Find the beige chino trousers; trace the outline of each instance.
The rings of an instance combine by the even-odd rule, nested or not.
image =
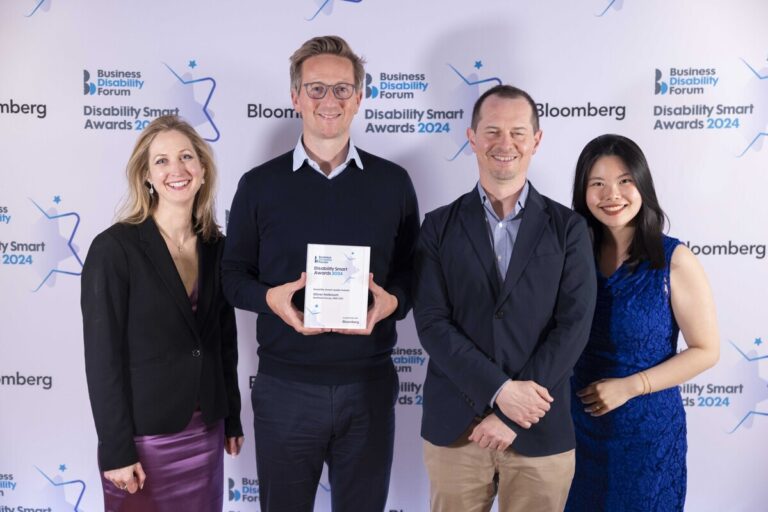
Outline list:
[[[471,427],[458,441],[447,447],[436,446],[424,440],[424,460],[430,480],[430,512],[486,512],[490,510],[496,494],[499,499],[498,512],[563,512],[575,469],[575,450],[549,456],[537,457],[522,456],[510,448],[502,452],[483,448],[467,439],[471,432]]]

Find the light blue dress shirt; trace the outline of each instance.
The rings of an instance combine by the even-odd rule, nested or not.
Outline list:
[[[520,226],[529,190],[529,185],[527,180],[521,191],[514,209],[510,214],[503,219],[499,219],[491,204],[491,202],[482,186],[478,183],[477,188],[486,216],[486,222],[491,243],[495,256],[499,279],[502,284],[505,279],[514,246]]]
[[[478,181],[477,188],[486,216],[486,224],[490,241],[495,257],[497,272],[500,283],[504,282],[514,246],[519,230],[529,190],[529,184],[527,180],[521,191],[513,211],[503,219],[499,219],[491,204],[491,202],[482,186]],[[492,408],[501,390],[502,385],[494,394],[490,402]]]

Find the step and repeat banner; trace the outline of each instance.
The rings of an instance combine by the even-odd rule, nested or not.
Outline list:
[[[671,219],[670,234],[685,241],[707,270],[716,297],[721,333],[721,357],[717,366],[681,387],[689,423],[689,511],[759,511],[768,509],[766,436],[768,432],[768,262],[765,257],[768,235],[768,4],[763,0],[551,0],[423,0],[163,1],[101,2],[42,0],[0,2],[0,474],[0,511],[98,511],[103,508],[96,458],[96,438],[86,392],[79,296],[82,265],[93,237],[110,225],[125,190],[124,168],[138,133],[156,116],[173,112],[185,117],[213,146],[221,174],[217,215],[223,225],[240,175],[248,169],[294,146],[301,126],[289,100],[288,57],[305,40],[316,35],[339,34],[367,59],[365,97],[353,126],[353,140],[360,147],[403,165],[411,174],[423,214],[458,197],[477,183],[476,163],[465,138],[474,100],[491,85],[508,82],[528,90],[537,102],[544,137],[528,176],[540,191],[568,205],[575,162],[582,147],[599,133],[616,132],[633,138],[647,153],[662,205]],[[399,342],[392,356],[400,377],[395,456],[388,506],[390,512],[420,512],[428,508],[428,483],[422,460],[419,433],[423,382],[427,360],[410,317],[399,325]],[[256,370],[255,314],[238,311],[242,416],[247,435],[242,455],[225,463],[225,511],[259,511],[249,392]],[[330,510],[328,479],[324,476],[318,489],[316,510]]]

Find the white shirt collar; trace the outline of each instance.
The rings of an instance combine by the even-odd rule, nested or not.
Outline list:
[[[293,163],[292,170],[297,171],[303,165],[305,161],[315,170],[329,179],[336,177],[344,171],[353,159],[358,168],[362,170],[363,166],[362,161],[354,144],[350,138],[348,150],[345,160],[340,165],[335,168],[327,175],[323,172],[318,163],[309,157],[304,147],[301,135],[293,151]]]

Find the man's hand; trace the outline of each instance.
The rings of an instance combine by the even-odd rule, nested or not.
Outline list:
[[[146,479],[146,475],[143,470],[141,464],[138,462],[135,464],[121,468],[107,471],[104,472],[104,477],[115,485],[119,489],[133,494],[143,488]]]
[[[582,389],[576,392],[576,394],[585,406],[584,411],[594,417],[601,416],[623,405],[630,399],[642,394],[643,387],[642,378],[637,374],[624,378],[614,378],[602,379],[594,382]]]
[[[486,448],[499,451],[504,451],[512,444],[516,437],[516,433],[506,425],[494,414],[490,414],[481,421],[473,430],[468,440],[475,442],[482,448]]]
[[[528,429],[549,411],[550,404],[553,400],[547,389],[532,381],[517,381],[509,380],[502,387],[497,397],[496,402],[504,415],[522,427]]]
[[[271,288],[267,291],[266,298],[267,304],[271,310],[287,324],[295,329],[298,333],[306,335],[315,335],[328,331],[327,329],[319,328],[310,328],[304,327],[303,320],[303,313],[296,308],[292,302],[293,295],[304,287],[306,283],[306,273],[302,272],[300,277],[297,281],[285,283],[285,284]]]
[[[372,272],[369,276],[369,289],[373,297],[373,302],[367,313],[366,329],[335,329],[332,331],[343,334],[364,335],[370,335],[376,324],[381,320],[386,318],[395,312],[398,305],[398,301],[397,297],[389,293],[374,282]]]

